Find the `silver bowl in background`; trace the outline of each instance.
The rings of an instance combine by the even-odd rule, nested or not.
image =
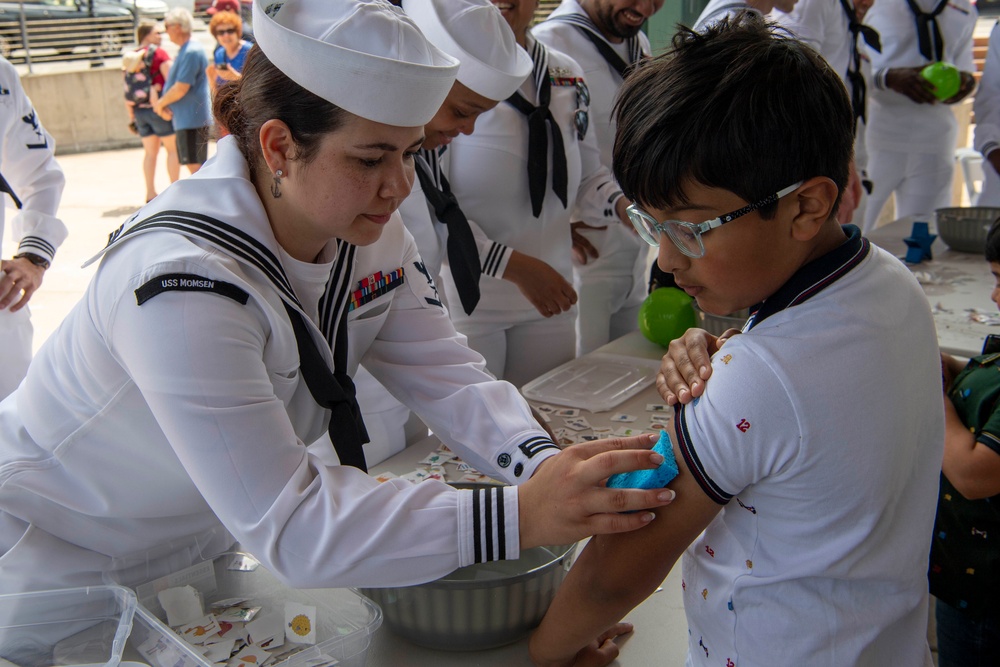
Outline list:
[[[955,251],[980,254],[984,253],[987,234],[992,224],[1000,215],[1000,208],[992,207],[950,207],[936,210],[936,227],[942,241]]]
[[[705,312],[699,308],[696,302],[692,302],[692,306],[699,321],[699,327],[707,331],[715,336],[719,336],[729,329],[741,329],[750,315],[748,309],[743,309],[735,313],[728,315],[717,315]]]
[[[386,627],[396,634],[418,645],[439,650],[466,651],[490,649],[517,641],[540,623],[572,563],[575,544],[554,547],[537,547],[523,551],[518,560],[481,563],[458,569],[440,579],[416,586],[381,588],[359,588],[360,592],[381,607]],[[455,485],[460,488],[474,488],[478,485]]]

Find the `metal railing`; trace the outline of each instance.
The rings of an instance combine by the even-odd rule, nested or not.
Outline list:
[[[14,64],[27,64],[30,72],[33,63],[58,62],[77,60],[88,60],[92,64],[103,63],[103,59],[121,57],[123,47],[134,42],[134,34],[137,20],[134,16],[110,17],[79,17],[52,19],[34,19],[26,17],[22,2],[20,16],[15,20],[0,20],[0,54]]]

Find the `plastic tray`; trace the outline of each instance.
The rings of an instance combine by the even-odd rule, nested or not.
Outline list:
[[[251,572],[228,569],[236,554],[227,553],[215,559],[136,588],[139,599],[127,654],[156,667],[214,667],[164,622],[164,616],[154,592],[174,585],[192,585],[200,591],[206,608],[213,601],[236,597],[248,597],[263,608],[262,613],[283,613],[284,602],[294,602],[316,607],[316,644],[278,663],[268,663],[268,667],[297,667],[312,664],[312,660],[322,656],[337,659],[339,667],[361,667],[365,666],[372,637],[382,622],[382,612],[378,606],[350,589],[326,589],[302,590],[289,588],[280,582],[262,566]]]
[[[122,657],[137,605],[135,595],[125,587],[106,585],[15,594],[0,595],[0,665],[12,664],[18,667],[50,667],[58,665],[80,665],[117,667]]]
[[[522,395],[531,400],[584,409],[594,412],[608,411],[653,384],[659,365],[657,361],[607,354],[592,354],[568,362],[527,383],[522,389]]]

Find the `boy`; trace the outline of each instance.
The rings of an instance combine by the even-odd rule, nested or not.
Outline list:
[[[815,52],[752,13],[742,13],[698,33],[681,31],[670,52],[648,63],[625,82],[616,110],[615,173],[626,196],[637,203],[631,216],[640,234],[659,247],[658,263],[705,311],[723,314],[754,306],[743,335],[731,337],[713,359],[712,380],[697,401],[677,408],[672,435],[681,474],[671,483],[677,498],[641,535],[592,540],[574,565],[531,643],[532,658],[540,665],[598,664],[616,651],[592,640],[658,587],[686,547],[683,570],[685,608],[689,627],[689,665],[928,665],[926,557],[934,515],[943,426],[938,348],[928,303],[912,275],[897,259],[868,243],[854,226],[840,227],[835,216],[852,157],[853,118],[846,90],[835,72]]]
[[[930,591],[938,599],[935,606],[938,646],[939,667],[970,667],[995,664],[1000,647],[1000,616],[994,607],[1000,589],[1000,554],[995,543],[1000,535],[1000,444],[1000,352],[990,336],[981,355],[964,364],[950,355],[942,354],[946,396],[944,452],[937,517],[934,528],[929,571]],[[985,258],[997,283],[991,294],[992,301],[1000,308],[1000,220],[992,225],[987,236]]]

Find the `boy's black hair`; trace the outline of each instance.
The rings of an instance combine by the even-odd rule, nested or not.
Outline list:
[[[687,180],[733,192],[748,202],[755,202],[797,182],[816,176],[830,177],[842,193],[846,185],[853,153],[853,113],[845,86],[828,64],[813,50],[755,12],[742,11],[698,33],[684,28],[675,36],[670,50],[642,65],[626,79],[614,110],[617,126],[613,157],[614,173],[626,197],[648,208],[671,208],[688,203],[683,188]],[[774,215],[778,205],[772,204],[759,211],[766,220]]]
[[[987,234],[985,244],[985,250],[984,254],[987,262],[1000,262],[1000,217],[992,223],[992,224]]]

